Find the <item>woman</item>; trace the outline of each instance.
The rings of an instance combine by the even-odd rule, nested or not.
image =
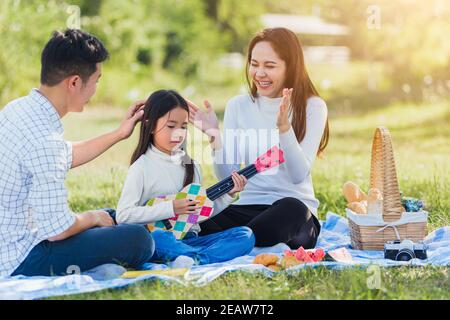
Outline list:
[[[285,243],[294,249],[299,247],[310,248],[315,246],[320,230],[320,226],[317,216],[319,201],[315,198],[311,175],[312,166],[317,154],[323,152],[328,142],[329,135],[326,104],[319,96],[306,71],[301,45],[295,34],[284,28],[264,29],[249,42],[246,71],[250,94],[235,97],[229,101],[225,109],[223,142],[218,132],[218,122],[210,104],[206,101],[206,113],[190,102],[191,113],[190,121],[209,136],[214,155],[214,170],[220,180],[239,168],[242,161],[247,165],[253,162],[259,154],[277,143],[284,152],[285,163],[249,180],[238,201],[211,219],[201,223],[202,235],[220,231],[237,226],[248,226],[253,230],[256,240],[255,246],[271,246],[281,242]]]

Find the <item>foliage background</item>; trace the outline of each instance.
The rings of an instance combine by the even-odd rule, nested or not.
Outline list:
[[[26,94],[31,86],[38,86],[41,50],[54,29],[62,30],[76,21],[72,5],[78,6],[81,14],[80,27],[96,35],[105,43],[111,54],[111,59],[105,65],[104,78],[93,103],[111,106],[124,106],[135,99],[145,97],[153,90],[163,87],[175,88],[189,95],[200,96],[207,94],[217,98],[222,108],[226,97],[243,90],[243,70],[229,68],[220,63],[220,57],[227,52],[246,52],[247,43],[254,33],[262,28],[261,15],[270,12],[307,15],[316,14],[330,22],[341,23],[349,28],[350,34],[339,41],[351,49],[352,63],[343,70],[333,66],[309,65],[310,72],[315,82],[329,84],[321,87],[321,92],[333,110],[353,110],[366,109],[397,100],[421,100],[425,98],[448,97],[450,89],[450,6],[447,0],[392,0],[285,0],[281,1],[219,0],[52,0],[48,1],[30,0],[3,0],[0,5],[0,29],[2,48],[0,52],[0,106],[14,98]],[[305,36],[300,39],[306,45],[337,41],[324,36]],[[379,11],[380,21],[372,19],[371,7]],[[369,89],[367,83],[376,78],[377,86]]]

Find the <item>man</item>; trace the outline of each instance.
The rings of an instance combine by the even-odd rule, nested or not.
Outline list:
[[[128,111],[119,127],[111,132],[90,140],[70,143],[63,140],[63,130],[61,118],[70,112],[82,112],[84,106],[95,93],[97,80],[101,77],[102,63],[108,56],[107,50],[97,38],[79,30],[68,29],[64,32],[55,32],[43,50],[41,58],[41,84],[39,89],[34,89],[26,96],[10,102],[0,113],[0,276],[17,275],[61,275],[77,266],[81,272],[106,263],[116,263],[137,268],[150,259],[155,248],[151,235],[143,226],[133,225],[116,226],[111,216],[106,211],[91,211],[81,214],[73,214],[67,204],[67,193],[64,182],[68,170],[91,161],[119,141],[128,138],[143,115],[143,102],[136,102]]]

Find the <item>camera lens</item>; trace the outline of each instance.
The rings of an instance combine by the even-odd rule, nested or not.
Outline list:
[[[414,252],[408,249],[401,249],[396,256],[396,260],[399,261],[408,261],[414,258],[415,258],[415,256]]]

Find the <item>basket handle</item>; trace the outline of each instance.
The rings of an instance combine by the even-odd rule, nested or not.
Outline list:
[[[375,188],[379,189],[383,196],[383,208],[382,212],[384,220],[390,222],[400,219],[405,210],[401,204],[401,200],[397,176],[391,136],[389,130],[384,127],[377,127],[374,136],[372,147],[372,156],[371,163],[370,184],[371,188]]]

